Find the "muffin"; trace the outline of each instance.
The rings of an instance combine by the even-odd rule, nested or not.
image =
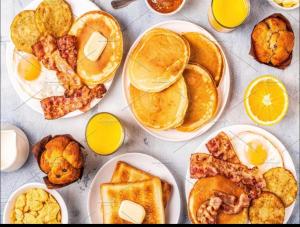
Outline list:
[[[44,138],[38,143],[34,146],[32,151],[36,158],[38,162],[40,169],[47,175],[44,180],[48,188],[52,189],[55,188],[60,188],[68,185],[76,181],[81,178],[83,171],[84,164],[84,160],[82,150],[83,147],[69,135],[54,136],[56,137],[49,136]]]
[[[283,69],[290,65],[292,58],[295,36],[289,21],[281,14],[274,14],[260,22],[254,27],[251,38],[252,38],[251,53],[258,62],[272,66],[278,68]]]

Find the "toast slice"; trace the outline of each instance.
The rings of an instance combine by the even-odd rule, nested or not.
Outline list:
[[[102,202],[101,207],[102,207],[103,221],[104,224],[133,224],[125,221],[120,218],[118,214],[120,206],[123,200],[128,200],[134,202],[144,207],[146,214],[143,224],[165,224],[165,215],[163,203],[162,188],[161,182],[159,178],[154,178],[150,180],[133,183],[108,184],[104,184],[100,186],[100,190]]]
[[[111,180],[111,183],[132,183],[141,181],[150,180],[156,177],[132,166],[124,162],[118,162],[117,164],[114,173]],[[171,196],[172,190],[172,186],[168,183],[164,181],[160,181],[162,182],[163,199],[164,207],[166,208]]]

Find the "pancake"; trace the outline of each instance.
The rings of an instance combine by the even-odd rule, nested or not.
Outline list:
[[[191,50],[190,62],[192,63],[196,63],[206,68],[210,73],[212,75],[215,82],[217,86],[218,87],[222,77],[223,71],[224,66],[222,53],[217,45],[206,37],[198,33],[186,33],[182,36],[189,42]]]
[[[145,126],[159,130],[165,130],[177,127],[182,124],[188,107],[188,100],[186,84],[182,76],[177,82],[170,87],[161,92],[157,93],[150,93],[142,91],[137,89],[131,85],[130,88],[131,103],[132,109],[137,119]]]
[[[185,118],[184,123],[177,130],[182,131],[188,132],[193,131],[199,128],[213,118],[216,112],[218,104],[218,93],[214,82],[207,70],[197,65],[188,65],[183,74],[187,85],[188,90],[189,102],[189,106]]]
[[[78,39],[78,51],[77,72],[84,82],[90,87],[94,87],[97,85],[105,82],[113,77],[115,72],[118,68],[121,62],[123,54],[123,41],[122,32],[120,27],[118,23],[114,17],[109,14],[102,11],[94,11],[83,15],[74,23],[70,31],[70,35],[75,35]],[[107,44],[100,57],[96,61],[92,61],[87,58],[84,53],[84,48],[89,39],[94,32],[98,32],[102,35],[108,40]]]
[[[243,193],[244,193],[243,189],[242,189],[232,182],[224,177],[220,176],[215,176],[217,177],[205,178],[201,179],[195,184],[193,189],[190,194],[189,199],[188,205],[189,217],[193,224],[199,224],[197,220],[196,214],[201,205],[209,199],[217,191],[225,193],[239,197]],[[222,213],[218,214],[217,223],[220,224],[246,224],[248,221],[248,209],[244,209],[243,211],[238,214],[234,215],[229,215]]]
[[[132,85],[138,89],[147,92],[159,92],[169,87],[177,81],[182,75],[182,73],[188,62],[190,54],[190,51],[188,42],[176,33],[165,29],[156,28],[145,34],[132,53],[129,60],[128,72]]]

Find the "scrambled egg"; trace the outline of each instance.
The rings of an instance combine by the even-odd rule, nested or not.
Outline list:
[[[289,8],[294,6],[298,4],[299,4],[299,0],[275,0],[273,1],[280,5],[284,7]]]
[[[15,202],[14,207],[11,213],[11,223],[14,224],[61,224],[61,212],[59,204],[57,202],[49,193],[42,189],[31,189],[17,197]]]

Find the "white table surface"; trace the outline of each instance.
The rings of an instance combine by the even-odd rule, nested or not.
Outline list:
[[[84,143],[84,134],[85,126],[89,118],[94,114],[101,111],[111,112],[119,116],[124,123],[126,130],[126,142],[122,148],[116,155],[128,152],[140,152],[152,155],[165,163],[176,177],[181,190],[184,207],[182,207],[183,211],[182,223],[189,223],[187,218],[184,192],[185,176],[190,155],[205,138],[213,131],[226,126],[237,124],[253,124],[244,111],[243,104],[243,93],[248,83],[260,75],[269,74],[277,75],[284,82],[287,87],[290,98],[290,107],[286,118],[278,125],[264,128],[278,137],[287,147],[295,163],[299,177],[299,11],[281,11],[290,21],[296,35],[296,45],[292,65],[283,71],[259,64],[249,55],[250,41],[250,35],[254,25],[262,19],[276,12],[281,12],[274,8],[265,0],[251,0],[251,14],[245,25],[231,33],[227,34],[215,32],[208,23],[207,14],[211,0],[187,0],[187,4],[181,12],[171,17],[163,17],[150,12],[143,0],[139,0],[128,7],[120,10],[113,10],[110,5],[111,0],[94,0],[101,8],[113,14],[120,22],[123,29],[126,53],[138,35],[149,27],[159,22],[172,19],[178,19],[191,21],[205,28],[213,34],[223,46],[229,60],[232,73],[232,90],[230,99],[224,114],[214,127],[205,134],[191,141],[183,143],[173,143],[161,141],[151,136],[138,127],[131,115],[122,95],[121,82],[121,68],[117,74],[110,92],[95,109],[79,117],[67,120],[45,121],[43,116],[34,112],[18,97],[9,80],[5,62],[5,49],[9,39],[9,29],[12,19],[22,8],[32,1],[30,0],[1,0],[1,122],[7,122],[17,125],[26,132],[32,144],[50,134],[57,134],[70,133],[78,140]],[[98,169],[111,157],[101,157],[94,155],[91,151],[87,151],[87,158],[85,171],[82,180],[59,191],[66,201],[69,211],[70,223],[88,223],[86,199],[90,183]],[[42,175],[32,155],[31,154],[26,164],[19,171],[7,174],[1,173],[1,223],[3,210],[8,198],[12,192],[25,183],[34,182],[42,182]],[[298,202],[289,223],[299,223],[299,204]]]

